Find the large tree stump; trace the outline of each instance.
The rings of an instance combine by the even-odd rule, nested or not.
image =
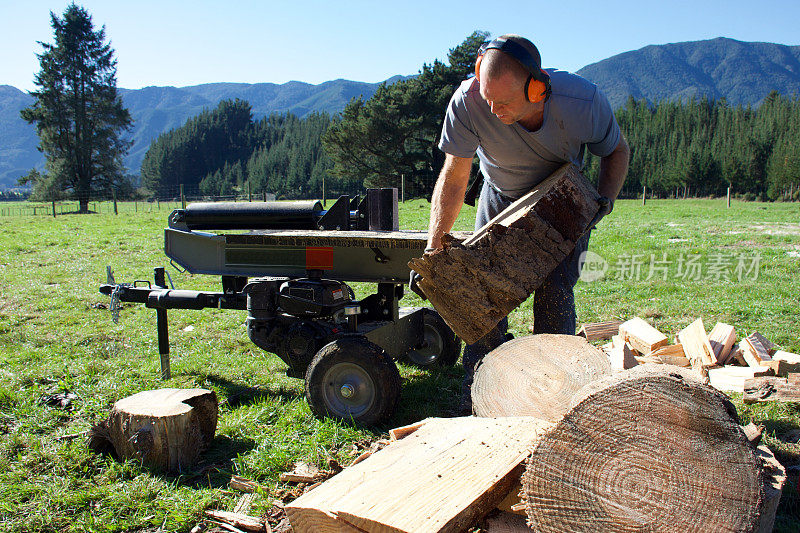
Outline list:
[[[554,422],[560,420],[571,406],[572,398],[583,386],[612,372],[607,356],[602,351],[588,343],[584,337],[567,335],[542,334],[518,338],[503,344],[486,356],[476,370],[471,392],[474,413],[483,417],[518,416],[530,416]]]
[[[529,296],[573,249],[577,240],[588,228],[598,211],[598,193],[573,165],[567,163],[527,195],[519,199],[466,240],[460,241],[449,234],[444,236],[442,249],[410,261],[407,265],[422,276],[419,285],[438,312],[459,337],[469,344],[477,341]]]
[[[738,423],[734,407],[723,394],[694,380],[689,372],[667,365],[643,365],[627,372],[608,376],[585,387],[574,399],[574,406],[552,430],[537,443],[522,479],[522,494],[531,527],[540,532],[584,531],[599,532],[684,531],[754,531],[759,525],[764,509],[765,492],[762,464]]]
[[[159,389],[141,392],[116,402],[106,422],[106,427],[115,450],[120,457],[136,459],[149,468],[162,471],[183,471],[195,465],[200,454],[214,437],[217,422],[218,404],[215,392],[203,389]]]

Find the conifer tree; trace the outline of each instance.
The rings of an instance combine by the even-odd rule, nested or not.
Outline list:
[[[95,31],[90,14],[82,7],[72,4],[66,8],[62,19],[50,12],[55,40],[53,44],[41,43],[45,51],[38,55],[41,70],[36,74],[34,82],[39,89],[30,93],[35,99],[34,103],[21,111],[22,118],[30,123],[35,123],[40,141],[39,148],[46,155],[46,175],[34,180],[34,193],[43,191],[65,191],[79,202],[80,212],[87,212],[90,199],[99,194],[108,193],[126,180],[122,160],[130,144],[119,135],[130,128],[132,123],[128,110],[124,108],[116,87],[116,64],[110,44],[105,42],[105,26]]]

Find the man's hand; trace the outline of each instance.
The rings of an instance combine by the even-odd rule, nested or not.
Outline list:
[[[601,196],[597,201],[599,207],[598,211],[593,219],[590,223],[588,227],[590,230],[595,228],[602,218],[610,213],[613,209],[613,202],[607,197]]]

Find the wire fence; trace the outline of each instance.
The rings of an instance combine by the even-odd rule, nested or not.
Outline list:
[[[199,190],[193,191],[191,195],[185,191],[182,195],[179,190],[177,195],[166,195],[152,199],[127,200],[116,200],[112,198],[99,198],[88,203],[88,212],[102,214],[143,213],[158,211],[170,212],[175,209],[182,208],[192,202],[252,202],[275,201],[277,197],[273,194],[264,192],[214,196],[200,194]],[[43,216],[57,217],[63,215],[75,214],[80,212],[80,203],[76,200],[62,200],[47,202],[37,202],[14,200],[0,201],[0,217]],[[337,191],[331,191],[323,201],[323,205],[328,205],[340,196]]]

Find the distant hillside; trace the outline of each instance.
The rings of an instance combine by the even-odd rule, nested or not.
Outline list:
[[[238,98],[249,101],[257,118],[274,113],[292,112],[300,117],[315,111],[333,114],[340,112],[351,98],[362,96],[366,99],[372,95],[381,83],[365,83],[339,79],[316,85],[299,82],[290,82],[283,84],[264,83],[256,84],[218,83],[179,88],[171,87],[148,87],[136,90],[120,89],[124,104],[129,110],[134,121],[134,128],[130,134],[134,144],[124,162],[130,172],[138,175],[141,162],[152,140],[162,133],[181,126],[189,118],[197,115],[205,108],[215,108],[220,100]],[[36,149],[38,142],[34,126],[26,124],[19,116],[19,111],[34,101],[29,95],[11,86],[0,85],[0,189],[13,187],[17,179],[35,166],[41,169],[44,163],[43,155]],[[385,83],[393,83],[404,77],[395,75]]]
[[[620,54],[580,69],[577,73],[598,84],[607,95],[615,108],[623,105],[629,95],[654,101],[664,99],[686,99],[692,96],[707,95],[715,100],[725,96],[730,104],[759,104],[768,93],[774,90],[786,95],[800,94],[800,47],[766,43],[749,43],[726,38],[649,46],[638,50]],[[137,90],[120,89],[125,104],[134,118],[133,146],[125,162],[131,173],[138,174],[141,162],[152,140],[160,134],[180,126],[189,118],[198,114],[205,108],[215,108],[220,100],[238,98],[246,100],[252,105],[256,118],[275,112],[291,112],[301,117],[313,111],[340,112],[352,97],[370,98],[380,84],[335,80],[316,85],[298,82],[249,84],[217,83],[186,87],[149,87]],[[18,178],[34,166],[43,167],[43,156],[35,149],[38,142],[34,128],[19,118],[19,111],[33,100],[26,94],[10,86],[0,85],[0,189],[12,187]],[[396,76],[386,81],[392,83],[403,77]]]
[[[5,189],[13,186],[18,178],[26,173],[35,166],[42,167],[44,162],[43,156],[36,148],[38,141],[34,126],[28,124],[19,117],[20,110],[31,104],[32,98],[25,93],[11,86],[5,85],[0,85],[0,189]]]
[[[693,96],[706,95],[714,99],[726,98],[730,105],[758,104],[773,90],[785,95],[800,94],[800,46],[788,46],[770,43],[744,42],[721,37],[710,40],[648,46],[638,50],[620,54],[582,68],[577,73],[595,83],[605,92],[614,108],[624,105],[629,95],[654,101],[664,99],[687,99]]]

